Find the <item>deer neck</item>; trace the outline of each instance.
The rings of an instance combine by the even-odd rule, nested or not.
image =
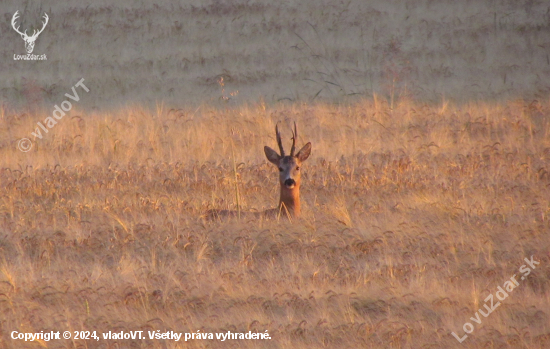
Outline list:
[[[280,201],[279,206],[282,210],[283,215],[285,212],[285,207],[289,212],[293,217],[300,217],[300,200],[299,189],[300,191],[299,185],[294,186],[294,188],[290,189],[283,185],[282,184],[280,194]]]

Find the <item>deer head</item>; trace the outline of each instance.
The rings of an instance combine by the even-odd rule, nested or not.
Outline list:
[[[25,42],[25,47],[28,54],[32,53],[34,48],[35,42],[35,41],[40,33],[44,30],[48,22],[49,18],[47,14],[45,13],[43,18],[46,19],[44,20],[42,29],[38,31],[34,30],[32,35],[30,36],[29,37],[26,33],[27,29],[23,33],[19,31],[19,25],[16,29],[15,23],[18,17],[18,11],[16,11],[16,12],[13,16],[11,22],[12,26],[17,33],[19,33]]]
[[[276,137],[280,152],[280,155],[274,150],[267,146],[263,147],[267,159],[277,167],[279,171],[279,181],[281,189],[280,206],[283,205],[292,214],[296,217],[300,215],[300,203],[299,192],[301,181],[301,167],[303,162],[310,156],[311,150],[311,143],[309,142],[302,147],[296,154],[295,151],[296,139],[298,138],[296,125],[294,122],[294,127],[290,155],[286,156],[283,147],[280,133],[277,125],[275,129],[276,133]]]

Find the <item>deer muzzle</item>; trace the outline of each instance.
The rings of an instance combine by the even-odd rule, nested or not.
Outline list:
[[[291,178],[284,180],[284,182],[285,186],[290,189],[292,189],[296,184],[295,180]]]

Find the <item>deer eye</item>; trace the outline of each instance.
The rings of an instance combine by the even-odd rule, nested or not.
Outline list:
[[[283,168],[281,167],[279,167],[279,171],[282,172],[283,172]]]
[[[296,171],[299,171],[300,169],[300,167],[298,165],[296,168]]]

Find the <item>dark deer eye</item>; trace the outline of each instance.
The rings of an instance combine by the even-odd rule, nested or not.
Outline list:
[[[282,172],[283,172],[283,168],[281,167],[279,167],[279,171]]]
[[[300,167],[298,165],[296,168],[296,171],[299,171],[300,169]]]

